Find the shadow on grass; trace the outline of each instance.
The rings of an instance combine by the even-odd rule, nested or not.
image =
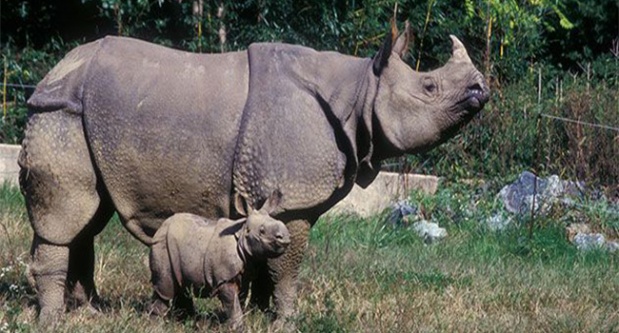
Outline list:
[[[154,319],[159,318],[163,318],[170,321],[197,329],[202,330],[212,331],[221,326],[226,324],[227,317],[223,309],[213,309],[203,310],[196,306],[196,312],[192,315],[188,315],[181,311],[176,312],[173,306],[165,316],[159,316],[150,313],[151,298],[147,296],[143,297],[133,298],[126,304],[120,299],[109,302],[110,310],[116,310],[121,311],[122,307],[128,305],[128,307],[137,313],[149,316]]]
[[[25,279],[19,279],[15,282],[6,281],[6,275],[0,282],[0,304],[4,304],[0,308],[5,312],[5,316],[8,332],[17,330],[17,319],[27,308],[36,309],[38,306],[35,291],[29,285]]]

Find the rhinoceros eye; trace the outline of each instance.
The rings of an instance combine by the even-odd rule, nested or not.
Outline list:
[[[261,226],[259,230],[259,232],[261,235],[265,234],[266,230],[265,230],[264,226]]]
[[[425,92],[429,95],[433,95],[437,93],[438,89],[437,85],[434,79],[430,77],[424,77],[422,81],[422,85]]]

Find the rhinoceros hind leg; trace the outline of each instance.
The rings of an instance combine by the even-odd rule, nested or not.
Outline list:
[[[32,261],[30,269],[37,289],[40,309],[40,319],[43,323],[65,311],[64,293],[68,282],[77,296],[83,300],[95,298],[96,293],[93,280],[94,261],[93,238],[105,225],[112,209],[103,198],[107,197],[97,176],[91,160],[82,125],[81,116],[60,111],[32,115],[29,121],[18,162],[21,167],[20,174],[20,185],[25,198],[31,224],[35,235],[32,247]]]
[[[34,279],[38,293],[39,313],[39,324],[43,327],[50,327],[58,322],[65,310],[64,302],[65,282],[68,266],[69,248],[66,246],[60,246],[49,243],[35,235],[32,246],[32,262],[30,266],[30,271]]]
[[[94,242],[94,238],[108,222],[114,211],[112,206],[102,204],[95,215],[88,224],[92,228],[86,229],[87,233],[81,235],[72,242],[70,246],[67,285],[69,300],[75,307],[85,305],[90,306],[93,311],[100,310],[103,305],[99,299],[94,281],[94,267],[95,263]]]

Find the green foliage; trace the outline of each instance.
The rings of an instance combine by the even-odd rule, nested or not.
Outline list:
[[[299,314],[293,320],[300,332],[490,331],[497,332],[518,330],[551,332],[560,331],[617,331],[616,310],[619,304],[617,276],[618,255],[601,251],[579,252],[566,240],[559,224],[550,222],[540,223],[531,240],[527,238],[527,230],[518,227],[499,233],[488,232],[480,224],[484,217],[491,215],[496,185],[443,183],[436,197],[414,196],[432,206],[432,217],[440,216],[444,207],[460,205],[467,196],[475,204],[468,219],[444,225],[450,235],[439,243],[427,246],[404,228],[385,227],[382,218],[324,217],[311,229],[309,244],[299,277]],[[108,306],[102,314],[93,317],[87,309],[72,309],[57,328],[57,332],[186,332],[207,329],[214,332],[228,332],[227,327],[204,318],[182,322],[160,318],[150,318],[145,312],[151,289],[146,261],[148,249],[134,239],[115,218],[96,240],[95,282]],[[35,293],[26,282],[26,266],[32,233],[18,188],[6,186],[0,189],[0,249],[0,331],[35,332]],[[265,332],[271,329],[267,315],[249,310],[245,318],[248,332]],[[216,299],[199,310],[210,311],[219,307]],[[607,207],[589,205],[591,215]],[[405,233],[411,241],[401,242]],[[371,245],[378,239],[382,239],[379,244]]]
[[[0,142],[9,143],[20,143],[23,138],[23,132],[27,119],[26,99],[34,91],[34,87],[65,53],[77,44],[67,44],[53,38],[44,49],[25,48],[18,49],[9,44],[3,47],[1,75],[0,83],[5,82],[11,84],[0,91],[2,98],[2,112],[0,120]]]

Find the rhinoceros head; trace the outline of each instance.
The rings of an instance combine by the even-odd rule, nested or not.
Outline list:
[[[373,61],[373,69],[379,80],[374,107],[373,128],[378,132],[375,152],[380,159],[410,153],[416,153],[426,151],[450,138],[478,112],[482,109],[489,98],[489,90],[482,75],[475,67],[462,43],[454,36],[450,36],[453,44],[451,59],[442,67],[429,72],[418,72],[413,70],[401,59],[407,48],[409,32],[407,23],[405,31],[396,39],[397,30],[392,27],[392,34],[388,37]]]
[[[273,258],[282,254],[290,243],[290,235],[285,223],[270,216],[278,208],[281,198],[281,194],[278,190],[274,192],[259,210],[255,210],[249,205],[245,205],[241,196],[237,194],[235,204],[237,211],[244,215],[246,212],[244,206],[247,206],[247,219],[240,233],[239,239],[242,243],[243,250],[252,257],[257,258]]]

